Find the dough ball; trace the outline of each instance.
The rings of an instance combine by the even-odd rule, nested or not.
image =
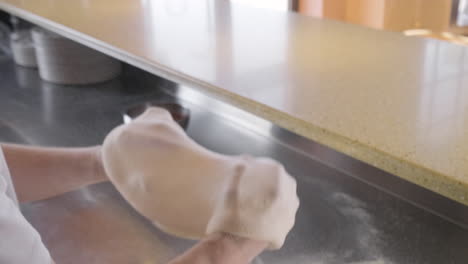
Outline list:
[[[167,111],[161,108],[151,108],[131,123],[117,127],[107,136],[103,144],[102,152],[105,171],[116,188],[135,209],[164,231],[183,238],[200,239],[214,232],[225,232],[249,238],[270,242],[270,248],[275,249],[281,247],[287,234],[294,224],[295,214],[300,204],[296,194],[296,182],[277,161],[266,158],[255,158],[247,156],[226,156],[207,150],[189,138]]]

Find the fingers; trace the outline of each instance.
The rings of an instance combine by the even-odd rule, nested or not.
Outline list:
[[[295,217],[299,204],[299,200],[296,191],[296,182],[294,178],[288,174],[281,164],[273,160],[266,158],[249,158],[241,157],[241,163],[235,167],[232,175],[226,183],[225,190],[222,194],[223,196],[218,200],[218,204],[207,228],[207,233],[220,232],[224,232],[240,236],[269,242],[269,249],[277,249],[281,247],[284,242],[286,236],[294,225]]]

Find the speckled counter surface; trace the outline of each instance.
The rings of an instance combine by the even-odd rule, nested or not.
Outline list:
[[[273,122],[290,130],[446,196],[468,205],[468,48],[434,40],[408,38],[396,33],[386,33],[330,21],[321,21],[308,17],[231,5],[227,1],[135,0],[111,0],[65,1],[43,0],[28,1],[12,0],[0,0],[0,8],[155,74],[194,88]]]

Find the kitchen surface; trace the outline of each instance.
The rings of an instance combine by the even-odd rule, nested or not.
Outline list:
[[[286,8],[297,12],[251,5],[245,1],[147,1],[121,0],[63,1],[41,0],[32,1],[0,0],[0,9],[103,54],[100,62],[111,60],[123,72],[117,78],[91,85],[62,85],[42,80],[37,70],[15,65],[9,52],[0,50],[0,141],[46,146],[85,146],[99,144],[112,128],[122,123],[125,110],[148,102],[179,103],[191,110],[187,134],[206,148],[225,154],[247,153],[271,157],[280,161],[297,180],[301,203],[296,224],[282,250],[264,253],[252,263],[335,264],[465,263],[468,258],[468,125],[468,47],[441,39],[404,36],[445,30],[462,37],[464,1],[440,2],[444,7],[427,6],[427,1],[412,1],[420,15],[410,20],[410,27],[392,28],[392,15],[399,14],[399,1],[375,1],[373,10],[382,10],[370,18],[380,26],[366,25],[347,19],[365,16],[369,1],[350,0],[340,6],[337,1],[288,1]],[[165,263],[191,246],[194,242],[176,238],[163,233],[132,209],[109,183],[101,183],[45,200],[21,205],[23,213],[39,231],[57,263]],[[447,25],[431,28],[426,23],[435,23],[440,19],[426,19],[426,10],[450,10]],[[59,38],[50,33],[50,39]]]
[[[468,138],[466,118],[468,97],[466,93],[468,60],[466,47],[437,40],[407,37],[399,33],[378,31],[353,25],[271,10],[252,8],[223,1],[208,1],[203,5],[182,1],[140,1],[126,0],[109,3],[105,1],[32,1],[2,0],[0,8],[104,53],[174,82],[186,85],[270,121],[275,124],[462,203],[468,205]],[[186,3],[174,8],[175,3]]]
[[[332,150],[286,131],[264,120],[198,93],[187,87],[181,87],[128,66],[120,78],[102,84],[83,86],[71,86],[55,85],[41,80],[36,70],[14,65],[10,57],[2,56],[0,60],[0,77],[2,81],[0,92],[0,141],[47,146],[86,146],[100,144],[107,133],[114,127],[122,123],[125,110],[146,102],[177,102],[191,110],[187,132],[195,141],[212,150],[231,155],[245,153],[272,157],[282,162],[290,173],[296,177],[301,205],[295,226],[281,250],[262,254],[253,263],[290,264],[341,263],[374,263],[378,264],[401,263],[463,263],[468,257],[468,209],[454,202]],[[131,208],[110,183],[101,183],[49,199],[21,205],[23,213],[39,232],[57,263],[165,263],[191,246],[194,242],[176,238],[160,231]],[[403,194],[394,193],[394,189],[405,190]]]

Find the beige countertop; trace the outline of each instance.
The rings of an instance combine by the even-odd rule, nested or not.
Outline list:
[[[468,205],[468,48],[436,40],[409,38],[396,33],[380,32],[365,28],[290,14],[231,5],[226,1],[142,0],[36,0],[32,1],[12,0],[0,0],[0,8],[141,68],[174,81],[188,85],[302,135],[453,199]]]

